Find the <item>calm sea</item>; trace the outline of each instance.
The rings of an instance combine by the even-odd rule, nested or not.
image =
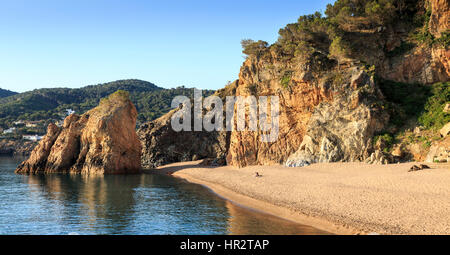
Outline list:
[[[49,175],[15,175],[14,170],[24,158],[0,157],[0,234],[55,234],[59,235],[78,234],[325,234],[323,232],[308,226],[301,225],[237,206],[217,196],[202,186],[185,182],[169,176],[154,174],[130,175],[95,177],[90,176],[53,174]]]

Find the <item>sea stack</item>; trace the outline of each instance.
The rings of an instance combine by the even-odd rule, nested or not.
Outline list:
[[[101,100],[100,104],[82,115],[72,114],[65,118],[62,128],[50,123],[46,135],[35,148],[28,159],[18,166],[15,173],[70,173],[93,174],[120,174],[137,173],[141,171],[140,155],[141,151],[141,145],[135,130],[137,115],[137,110],[129,98],[128,92],[120,90]]]

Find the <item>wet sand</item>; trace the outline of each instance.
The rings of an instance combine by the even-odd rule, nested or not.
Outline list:
[[[254,166],[242,168],[235,168],[230,166],[218,167],[206,167],[198,165],[199,161],[172,164],[157,168],[161,171],[205,186],[221,196],[243,206],[258,210],[333,233],[340,234],[450,234],[450,164],[428,164],[433,168],[414,172],[407,171],[414,163],[382,165],[372,165],[361,163],[324,163],[298,168],[289,168],[282,166]],[[255,177],[256,170],[263,177]]]

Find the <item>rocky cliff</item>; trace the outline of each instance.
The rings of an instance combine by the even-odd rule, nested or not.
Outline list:
[[[228,151],[229,144],[230,132],[222,131],[205,132],[189,131],[183,131],[177,132],[172,129],[171,124],[171,119],[173,115],[178,109],[174,109],[160,118],[142,125],[138,130],[138,134],[143,147],[142,154],[142,166],[146,168],[152,168],[166,164],[175,162],[188,161],[208,158],[212,159],[210,163],[216,165],[224,165],[226,155]],[[226,87],[217,91],[214,95],[220,97],[225,103],[225,97],[234,95],[236,90],[237,82],[233,82]],[[191,108],[191,117],[193,118],[193,113]],[[193,120],[190,121],[193,125]],[[191,130],[194,130],[192,125]]]
[[[308,68],[308,63],[279,61],[276,57],[260,58],[250,57],[245,61],[241,71],[236,95],[247,96],[252,93],[247,88],[253,84],[258,84],[253,92],[260,96],[267,95],[278,95],[280,100],[279,135],[277,140],[271,143],[261,142],[259,138],[263,133],[250,131],[238,132],[232,132],[227,162],[232,165],[241,166],[260,164],[281,164],[285,163],[290,166],[299,166],[316,162],[326,162],[362,160],[370,154],[371,150],[370,140],[374,133],[381,130],[389,118],[378,103],[383,97],[370,75],[365,71],[364,67],[353,64],[346,68],[337,69],[333,67],[325,68],[321,77],[315,78],[314,72]],[[283,78],[289,75],[289,79],[285,78],[283,83]]]
[[[72,114],[65,119],[62,128],[50,123],[45,136],[32,152],[28,160],[19,165],[16,171],[18,173],[57,173],[64,172],[88,174],[111,174],[136,173],[141,171],[140,157],[141,151],[141,146],[135,130],[137,114],[136,109],[130,100],[126,91],[119,91],[100,101],[100,105],[81,115]]]
[[[338,1],[326,11],[328,17],[324,18],[319,14],[300,17],[298,23],[290,24],[280,30],[280,39],[271,46],[262,41],[243,40],[244,53],[248,55],[240,70],[239,79],[236,83],[233,96],[278,96],[280,100],[279,129],[278,140],[269,143],[260,141],[261,131],[232,131],[223,142],[219,142],[218,133],[203,134],[203,132],[170,134],[169,114],[142,131],[140,137],[145,137],[143,162],[154,162],[161,158],[165,158],[164,163],[191,159],[197,150],[215,151],[212,153],[201,153],[201,157],[226,156],[226,163],[237,166],[275,164],[285,164],[289,166],[301,166],[316,162],[363,161],[374,163],[385,163],[400,160],[402,154],[393,152],[385,140],[379,139],[375,141],[375,136],[386,132],[395,133],[405,128],[399,125],[392,127],[398,117],[392,108],[400,107],[389,101],[379,85],[383,81],[397,82],[408,90],[409,84],[421,84],[425,86],[444,81],[443,88],[450,80],[448,33],[449,1],[434,0],[413,2],[391,1],[385,7],[376,4],[372,12],[370,8],[373,1],[358,0],[365,8],[346,6],[347,1]],[[181,148],[188,153],[187,157],[165,157],[157,153],[158,144],[170,155],[175,155],[170,148]],[[423,100],[415,102],[415,111],[425,111]],[[166,144],[159,138],[167,134],[173,138]],[[417,115],[411,115],[413,125],[417,125]],[[216,151],[208,148],[224,148]]]
[[[447,0],[430,0],[429,2],[431,10],[431,14],[429,22],[429,29],[432,34],[436,37],[440,37],[444,32],[448,32],[450,21],[450,2]]]
[[[409,17],[384,26],[380,25],[373,31],[360,30],[346,31],[346,35],[356,49],[349,55],[368,64],[377,66],[377,75],[385,79],[398,82],[411,83],[430,84],[443,81],[448,81],[450,74],[450,49],[448,46],[450,7],[450,2],[446,0],[420,0],[410,2],[411,6],[397,15],[409,15]],[[400,5],[402,1],[394,1]]]
[[[34,147],[38,144],[34,141],[30,141],[11,139],[1,139],[0,142],[0,155],[4,155],[25,156],[29,156]]]

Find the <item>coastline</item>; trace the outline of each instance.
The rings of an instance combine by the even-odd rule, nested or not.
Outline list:
[[[168,174],[206,187],[218,195],[238,205],[259,211],[335,234],[351,235],[376,233],[381,234],[448,234],[450,229],[442,215],[450,215],[450,189],[447,184],[450,179],[450,164],[430,164],[433,169],[407,173],[410,166],[418,163],[409,163],[385,165],[370,165],[362,163],[322,163],[300,168],[289,168],[282,166],[254,166],[242,168],[234,168],[229,166],[217,167],[207,167],[198,165],[202,161],[193,161],[170,164],[157,168],[157,172]],[[262,174],[261,178],[254,177],[255,170]],[[415,208],[421,204],[423,208]]]
[[[230,201],[238,206],[239,206],[274,216],[296,223],[309,226],[334,234],[346,235],[365,234],[357,229],[353,229],[348,226],[341,226],[327,220],[313,217],[298,213],[290,209],[250,197],[241,194],[217,184],[194,178],[188,174],[176,173],[174,176],[185,180],[189,182],[201,185],[207,188],[220,197]]]

